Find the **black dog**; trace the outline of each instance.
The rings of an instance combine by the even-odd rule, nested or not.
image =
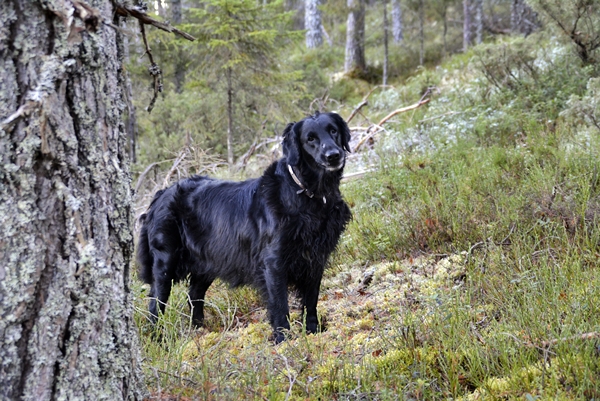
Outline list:
[[[142,280],[151,285],[149,310],[154,322],[157,318],[159,307],[163,312],[173,283],[190,277],[189,294],[194,324],[201,325],[203,318],[203,302],[206,291],[217,277],[233,286],[251,285],[258,289],[266,300],[271,324],[275,331],[275,342],[284,340],[284,329],[289,329],[288,285],[295,287],[301,299],[306,319],[306,332],[313,333],[318,331],[317,303],[322,276],[329,256],[336,247],[340,236],[351,217],[349,208],[342,198],[339,188],[350,138],[349,126],[335,113],[317,114],[299,122],[289,124],[283,132],[283,158],[269,166],[260,178],[239,182],[230,182],[198,176],[185,179],[156,194],[146,214],[141,217],[142,225],[138,247],[138,261]]]

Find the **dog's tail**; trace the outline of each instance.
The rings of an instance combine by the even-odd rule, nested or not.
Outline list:
[[[139,220],[141,224],[141,228],[138,241],[137,254],[138,276],[142,281],[148,284],[152,284],[153,280],[152,269],[154,260],[150,248],[148,233],[148,227],[152,222],[154,213],[152,211],[154,205],[164,192],[164,190],[160,190],[155,195],[150,205],[147,213],[141,215]]]
[[[153,259],[148,240],[148,229],[146,220],[149,216],[147,214],[143,214],[140,218],[141,228],[138,243],[137,254],[138,276],[142,281],[148,284],[152,284],[152,273]]]

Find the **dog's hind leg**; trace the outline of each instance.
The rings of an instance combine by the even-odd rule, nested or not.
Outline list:
[[[275,333],[275,343],[280,343],[285,339],[284,330],[290,330],[289,316],[288,293],[286,272],[280,272],[275,269],[267,269],[267,273],[265,277],[266,281],[266,289],[267,307],[270,318],[270,321]]]
[[[207,290],[214,280],[205,276],[191,276],[189,290],[189,301],[192,313],[192,323],[197,327],[201,327],[203,322],[204,316],[203,307],[204,309],[204,298]]]

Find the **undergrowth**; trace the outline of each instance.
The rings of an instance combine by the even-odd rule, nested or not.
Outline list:
[[[303,333],[299,310],[292,308],[292,327],[287,342],[274,346],[263,303],[252,289],[231,290],[219,283],[208,289],[205,328],[196,331],[191,327],[185,287],[176,285],[166,311],[154,330],[146,320],[146,288],[136,283],[138,320],[145,357],[144,365],[153,399],[312,400],[558,399],[563,400],[600,399],[600,347],[600,277],[598,273],[600,201],[600,138],[595,122],[595,108],[588,107],[585,117],[573,112],[598,102],[593,85],[586,86],[594,71],[587,67],[569,65],[569,72],[538,70],[543,78],[530,71],[542,67],[550,49],[533,54],[499,47],[479,49],[484,55],[459,56],[440,67],[422,72],[393,93],[378,94],[375,105],[399,99],[409,102],[420,99],[423,88],[434,88],[435,97],[429,106],[398,117],[377,139],[374,147],[360,155],[376,165],[374,171],[341,187],[354,215],[325,276],[319,304],[321,320],[327,330],[314,336]],[[504,70],[523,80],[511,86],[490,84],[490,73],[497,81]],[[553,66],[563,69],[565,53],[553,52]],[[514,73],[523,67],[532,75]],[[517,63],[505,58],[517,53]]]

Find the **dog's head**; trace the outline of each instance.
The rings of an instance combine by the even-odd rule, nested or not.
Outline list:
[[[346,156],[345,152],[349,151],[350,131],[345,121],[337,113],[318,113],[306,118],[299,122],[288,124],[283,134],[283,151],[289,165],[296,167],[302,160],[312,166],[319,167],[329,171],[338,171],[344,167]]]

